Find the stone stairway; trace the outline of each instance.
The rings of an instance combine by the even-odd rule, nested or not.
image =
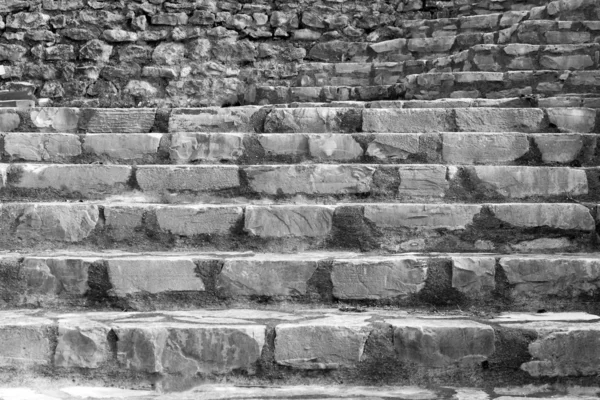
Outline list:
[[[248,385],[314,385],[299,391],[308,396],[333,396],[315,384],[416,385],[430,388],[373,392],[375,397],[485,399],[486,392],[471,395],[457,386],[476,387],[488,392],[505,385],[577,385],[593,396],[600,369],[600,259],[599,255],[600,135],[600,8],[596,1],[379,1],[370,8],[355,2],[301,2],[299,11],[285,2],[133,2],[129,5],[74,1],[0,4],[6,23],[0,49],[2,88],[21,93],[0,95],[0,360],[0,383],[18,388],[71,379],[82,385],[177,391],[209,383]],[[31,93],[45,98],[33,103]]]

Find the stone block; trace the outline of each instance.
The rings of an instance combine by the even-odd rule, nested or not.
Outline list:
[[[268,114],[265,121],[264,130],[267,133],[345,133],[356,132],[361,129],[362,121],[362,110],[354,108],[335,108],[331,107],[313,108],[308,108],[275,109],[271,110]]]
[[[455,42],[456,38],[455,36],[440,36],[442,37],[422,38],[414,38],[408,40],[408,50],[412,52],[427,53],[441,53],[450,51]]]
[[[81,144],[78,136],[73,134],[47,133],[6,133],[4,136],[4,152],[13,160],[36,161],[64,161],[80,155],[82,151]]]
[[[310,156],[318,160],[323,160],[346,161],[357,160],[361,158],[363,154],[363,149],[354,139],[351,135],[343,134],[325,134],[321,135],[311,135],[308,137],[309,141],[309,148]]]
[[[331,232],[333,219],[334,206],[304,206],[284,205],[282,206],[247,206],[245,217],[245,231],[254,236],[263,237],[321,237],[326,236]]]
[[[589,133],[593,132],[596,124],[596,110],[589,108],[550,108],[545,110],[547,111],[550,124],[555,126],[562,132]]]
[[[87,134],[83,139],[83,148],[84,152],[98,156],[105,156],[119,160],[128,160],[141,159],[148,156],[156,157],[163,134],[157,133],[149,133],[147,134]]]
[[[299,259],[290,257],[270,255],[269,257],[237,258],[226,259],[218,278],[218,287],[232,297],[241,296],[265,296],[286,297],[303,296],[307,294],[308,282],[317,268],[317,260]]]
[[[95,258],[80,258],[58,257],[47,258],[41,257],[27,257],[23,259],[22,272],[27,278],[27,293],[33,297],[46,296],[65,295],[69,297],[81,297],[89,290],[88,281],[88,273],[90,264],[96,260]]]
[[[79,123],[79,129],[89,133],[148,133],[154,124],[156,109],[147,109],[139,108],[137,109],[85,109],[85,118]]]
[[[172,292],[192,291],[196,292],[206,290],[203,280],[196,272],[196,266],[192,260],[179,257],[141,257],[131,258],[116,258],[107,260],[108,274],[112,289],[112,294],[118,297],[124,297],[141,293],[158,294]]]
[[[297,156],[308,156],[309,152],[309,140],[307,135],[297,134],[263,134],[258,136],[258,140],[264,151],[266,156],[278,156],[282,155]]]
[[[212,107],[207,108],[189,109],[176,109],[171,112],[169,123],[169,133],[186,132],[255,132],[255,125],[253,116],[260,110],[260,107],[249,107],[214,108]]]
[[[442,140],[443,145],[442,150],[443,160],[450,164],[471,164],[506,163],[513,162],[526,154],[529,150],[529,143],[527,135],[515,133],[496,133],[490,134],[476,133],[460,133],[442,133]]]
[[[456,124],[459,132],[543,132],[544,127],[544,114],[542,110],[538,109],[510,109],[506,108],[502,109],[466,108],[464,109],[455,109],[456,117]]]
[[[475,296],[479,296],[490,292],[495,289],[495,267],[496,261],[494,257],[452,257],[452,287],[468,295]]]
[[[364,209],[364,214],[365,218],[380,228],[415,228],[459,230],[464,229],[473,222],[473,218],[481,211],[481,205],[461,204],[365,204]]]
[[[365,109],[363,112],[363,124],[362,128],[363,132],[392,133],[414,133],[450,131],[454,130],[452,122],[452,111],[445,109]]]
[[[555,70],[582,70],[595,65],[595,64],[590,55],[572,55],[554,56],[544,55],[540,57],[540,64],[544,69]]]
[[[58,108],[49,108],[34,108],[29,113],[32,124],[36,127],[38,131],[43,132],[77,133],[77,132],[81,111],[77,108],[68,108],[64,107]]]
[[[0,132],[10,132],[14,131],[18,128],[21,123],[21,118],[16,112],[16,110],[10,109],[0,109]]]
[[[427,263],[425,258],[410,257],[374,257],[351,259],[336,259],[333,263],[331,275],[334,297],[338,299],[372,300],[402,297],[417,293],[424,287],[427,274]]]
[[[229,233],[243,216],[244,212],[243,208],[237,206],[187,205],[185,206],[157,206],[155,211],[159,228],[175,235],[184,236],[191,236],[203,234],[210,235],[224,235]]]
[[[110,328],[104,324],[84,318],[67,318],[58,321],[58,341],[54,357],[54,365],[58,367],[75,368],[83,368],[92,369],[102,367],[111,357],[108,336]]]
[[[373,141],[370,142],[366,151],[366,155],[381,160],[407,160],[411,155],[415,155],[419,153],[419,139],[421,135],[417,133],[406,133],[402,134],[386,133],[382,133],[376,135]]]
[[[234,161],[241,157],[244,153],[244,134],[240,133],[204,133],[180,132],[171,135],[171,145],[169,149],[171,160],[177,163],[185,163],[193,161]]]
[[[0,367],[50,366],[52,354],[51,330],[55,324],[50,320],[45,318],[31,316],[25,313],[19,312],[5,312],[0,315]]]
[[[136,230],[142,226],[144,213],[148,210],[142,205],[115,205],[109,204],[104,207],[105,225],[109,230],[110,236],[118,240],[128,239],[132,237]]]
[[[205,165],[183,166],[154,165],[152,166],[139,166],[136,170],[136,180],[141,189],[146,192],[191,191],[201,193],[236,188],[240,187],[239,170],[238,166],[232,165]]]
[[[578,204],[542,203],[535,204],[519,203],[507,203],[503,204],[495,204],[486,206],[491,210],[495,217],[506,223],[514,226],[523,228],[544,227],[559,229],[570,230],[593,231],[595,228],[595,222],[588,208],[582,205]]]
[[[440,165],[412,165],[408,166],[402,166],[399,168],[400,184],[397,194],[401,197],[444,197],[446,191],[449,187],[449,183],[446,178],[447,174],[447,167]]]
[[[583,147],[583,139],[582,135],[564,134],[542,134],[533,136],[535,144],[541,153],[542,161],[546,163],[569,163],[576,159]]]

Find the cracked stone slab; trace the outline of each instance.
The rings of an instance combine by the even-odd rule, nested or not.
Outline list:
[[[215,107],[182,109],[174,109],[171,113],[169,120],[169,133],[186,132],[246,132],[250,133],[255,132],[254,115],[262,108],[258,107],[249,106],[247,107],[239,107],[219,108]]]
[[[265,120],[264,129],[265,133],[347,133],[356,132],[361,129],[362,121],[362,110],[353,108],[335,108],[331,107],[315,108],[310,108],[306,108],[278,109],[274,109],[269,112]]]
[[[134,109],[85,109],[83,112],[79,122],[79,129],[89,133],[145,133],[149,132],[154,124],[156,111],[155,109],[149,109],[138,108]]]
[[[362,132],[369,132],[396,133],[419,133],[436,132],[453,131],[452,116],[451,111],[446,109],[365,109],[363,112],[363,121]]]
[[[320,237],[328,235],[331,232],[333,220],[334,206],[301,206],[247,206],[245,216],[245,231],[252,235],[260,237]]]

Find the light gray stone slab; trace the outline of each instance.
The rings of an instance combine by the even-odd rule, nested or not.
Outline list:
[[[203,234],[209,234],[220,235],[227,234],[243,216],[243,207],[235,206],[201,205],[185,205],[183,206],[157,206],[155,210],[158,224],[160,229],[164,230],[176,235],[185,236],[191,236]]]
[[[245,230],[252,235],[262,237],[322,237],[328,235],[332,230],[333,215],[335,207],[331,206],[295,206],[291,205],[289,206],[247,206],[245,216]]]

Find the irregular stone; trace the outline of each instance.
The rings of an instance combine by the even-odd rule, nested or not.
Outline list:
[[[229,233],[243,216],[244,212],[243,208],[234,206],[200,205],[187,205],[185,206],[160,206],[156,208],[156,215],[159,228],[175,235],[186,236],[191,236],[204,234],[209,235],[223,235]]]
[[[354,259],[339,259],[334,261],[332,266],[331,279],[333,286],[333,294],[336,299],[385,299],[406,296],[417,293],[424,288],[427,274],[427,259],[412,257],[374,257]]]
[[[325,134],[321,135],[309,135],[309,148],[310,156],[319,160],[332,160],[339,161],[356,160],[361,158],[363,154],[363,149],[354,139],[351,135],[343,134]]]
[[[134,42],[138,40],[138,35],[136,32],[132,32],[119,29],[111,29],[109,30],[105,30],[102,35],[103,39],[109,42]]]
[[[48,47],[45,49],[46,55],[46,60],[74,60],[76,57],[73,46],[71,45],[57,45],[55,46]]]
[[[555,162],[560,163],[569,163],[576,159],[583,147],[583,139],[581,135],[553,134],[545,134],[541,135],[533,135],[534,141],[542,156],[542,162],[551,163]]]
[[[23,57],[27,52],[27,48],[20,45],[14,44],[6,44],[2,43],[4,44],[0,44],[0,61],[9,61],[14,63],[19,62],[23,59]]]
[[[54,324],[51,320],[30,316],[17,312],[0,315],[0,366],[5,367],[33,366],[37,365],[42,366],[50,365],[52,354],[51,331]]]
[[[524,198],[534,196],[563,196],[568,195],[573,196],[584,195],[588,193],[587,177],[584,170],[561,167],[531,167],[513,166],[509,167],[503,166],[475,166],[466,168],[473,173],[481,183],[485,189],[494,191],[499,195],[509,198]]]
[[[455,36],[440,36],[442,37],[422,38],[414,38],[408,40],[408,50],[412,52],[427,53],[441,53],[450,51],[455,42],[456,38]]]
[[[157,154],[161,139],[163,135],[158,133],[152,133],[148,134],[89,134],[84,136],[83,149],[85,152],[99,156],[107,156],[114,159],[127,160],[144,158],[146,156],[156,156]]]
[[[239,170],[238,166],[232,165],[205,165],[183,166],[166,166],[153,165],[151,166],[139,166],[136,171],[136,180],[142,191],[151,192],[191,191],[198,192],[209,192],[240,187]]]
[[[39,161],[62,161],[81,155],[81,144],[77,135],[54,133],[6,133],[4,136],[4,151],[12,160]]]
[[[90,264],[96,259],[59,257],[55,258],[31,257],[23,259],[23,269],[28,277],[28,294],[33,293],[45,295],[65,295],[77,297],[83,296],[89,290],[88,281],[88,272]]]
[[[444,228],[452,230],[456,230],[465,229],[467,225],[471,224],[475,215],[481,211],[481,205],[459,204],[365,204],[364,209],[364,214],[365,218],[381,228],[420,228],[439,229]]]
[[[555,256],[549,257],[530,257],[509,256],[500,258],[499,263],[502,267],[511,286],[511,295],[518,297],[541,297],[554,296],[572,298],[585,294],[593,294],[600,286],[600,260],[593,258],[576,258]]]
[[[148,133],[154,124],[156,109],[91,109],[85,110],[86,121],[79,127],[89,133]]]
[[[111,46],[102,41],[97,39],[93,39],[88,42],[80,48],[79,53],[80,58],[84,60],[90,60],[95,61],[99,63],[107,63],[109,60],[113,50],[113,46]]]
[[[444,161],[450,164],[475,164],[498,163],[505,163],[512,162],[525,155],[529,150],[529,144],[527,135],[511,133],[495,133],[487,134],[459,133],[442,133],[442,140],[443,144],[442,153]]]
[[[372,157],[382,160],[407,160],[411,155],[415,155],[419,153],[419,142],[420,134],[411,133],[405,134],[381,133],[376,135],[374,140],[368,144],[366,155]]]
[[[366,341],[371,329],[367,320],[368,316],[345,315],[299,322],[292,324],[283,323],[275,326],[275,360],[278,364],[298,369],[336,369],[342,367],[350,367],[359,363],[362,357]]]
[[[203,133],[179,132],[171,135],[170,159],[177,163],[184,163],[192,161],[234,161],[241,157],[244,153],[244,135],[240,133]]]
[[[163,65],[175,65],[180,64],[183,60],[185,55],[186,49],[184,44],[178,43],[160,43],[154,50],[152,55],[152,59],[156,64]]]
[[[452,131],[453,129],[451,110],[443,109],[365,109],[363,112],[363,124],[362,128],[363,132],[392,133],[414,133],[433,132]]]
[[[249,181],[249,186],[253,191],[273,195],[285,194],[289,195],[304,194],[335,194],[366,193],[370,191],[373,177],[376,167],[364,165],[320,165],[256,166],[244,168]]]
[[[151,21],[152,25],[166,25],[173,26],[182,25],[186,25],[188,21],[188,17],[187,14],[182,12],[183,13],[163,13],[157,14],[152,16]]]
[[[266,326],[251,324],[241,325],[208,325],[185,323],[156,324],[140,322],[114,324],[113,329],[117,336],[117,358],[122,366],[130,370],[149,373],[182,374],[193,376],[197,374],[222,374],[237,370],[253,373],[257,361],[259,360],[266,337]]]
[[[258,136],[258,140],[265,152],[267,156],[291,155],[292,156],[308,156],[309,152],[309,143],[307,135],[297,134],[263,134]]]
[[[49,15],[38,12],[18,12],[20,13],[11,14],[7,16],[6,26],[10,28],[17,29],[33,29],[42,27],[47,26],[47,22],[49,21],[50,17]]]
[[[258,107],[210,108],[190,109],[176,109],[172,111],[169,120],[169,132],[173,133],[180,132],[249,132],[251,133],[255,131],[253,116],[261,109]]]
[[[452,257],[452,287],[460,291],[469,295],[481,295],[489,292],[495,289],[495,269],[496,261],[494,257]]]
[[[596,65],[592,59],[589,55],[571,55],[555,56],[543,55],[540,59],[540,64],[544,69],[557,70],[581,70]]]
[[[385,321],[392,325],[395,349],[400,360],[413,362],[427,367],[442,368],[453,364],[466,365],[480,364],[495,352],[495,338],[494,329],[490,326],[467,320],[460,320],[442,319],[438,320],[426,319],[396,319]]]
[[[334,207],[330,206],[287,206],[247,206],[245,216],[245,231],[254,236],[265,237],[284,237],[288,236],[297,237],[320,237],[328,235],[331,232],[333,219]]]
[[[107,362],[111,357],[109,344],[107,339],[110,328],[104,324],[84,318],[75,318],[71,319],[61,319],[58,323],[58,342],[54,356],[54,365],[58,367],[75,368],[98,368]]]
[[[265,120],[264,129],[265,133],[343,133],[360,131],[362,122],[361,109],[345,108],[321,107],[323,108],[310,108],[274,109],[270,111]]]
[[[80,109],[76,108],[38,108],[32,109],[29,113],[33,124],[40,132],[59,132],[63,133],[68,132],[76,133],[78,127],[80,116]]]
[[[474,108],[466,108],[462,109],[455,109],[456,117],[456,122],[458,130],[462,132],[543,132],[544,124],[543,126],[544,115],[543,111],[539,109],[518,109],[514,108],[496,109]]]
[[[18,170],[18,177],[11,182],[11,186],[30,189],[53,189],[63,191],[79,192],[83,194],[102,193],[127,190],[132,167],[113,165],[96,165],[82,164],[60,165],[18,164],[13,166],[13,172],[16,176]]]
[[[446,191],[449,187],[449,182],[446,180],[447,170],[446,166],[436,165],[413,165],[409,166],[403,166],[399,168],[400,184],[397,194],[401,197],[407,196],[412,197],[427,196],[444,197]]]
[[[585,206],[578,204],[560,204],[556,203],[536,204],[528,204],[524,203],[514,204],[496,204],[487,206],[493,213],[495,217],[506,223],[519,227],[529,228],[546,226],[552,228],[560,229],[590,231],[594,230],[595,224],[589,210]]]
[[[18,114],[13,110],[7,109],[3,109],[5,110],[0,110],[0,132],[11,132],[15,130],[20,126],[21,120]]]
[[[573,242],[567,238],[541,238],[532,240],[524,241],[519,242],[510,246],[514,251],[519,252],[538,252],[542,250],[564,250],[569,248],[573,246]]]
[[[550,123],[558,128],[561,132],[590,133],[594,131],[596,120],[596,110],[588,108],[551,108],[546,109]]]
[[[168,292],[197,291],[205,291],[205,286],[203,281],[196,271],[196,266],[192,260],[178,257],[165,258],[137,257],[139,258],[117,258],[107,260],[107,266],[109,279],[112,286],[111,291],[115,296],[120,297],[142,293],[158,294]]]
[[[284,256],[278,257],[268,256],[270,257],[236,258],[226,259],[218,278],[218,286],[228,294],[234,296],[273,296],[278,297],[303,296],[307,294],[308,282],[317,269],[317,261],[313,260],[288,258]]]

